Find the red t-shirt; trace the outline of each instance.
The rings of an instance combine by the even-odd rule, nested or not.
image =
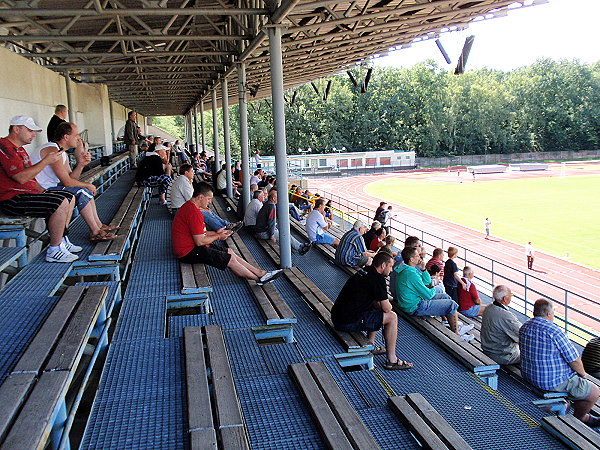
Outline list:
[[[26,150],[22,147],[16,147],[11,141],[6,138],[0,138],[0,201],[8,200],[17,195],[25,193],[38,193],[42,192],[35,178],[30,181],[23,184],[17,182],[11,177],[14,175],[33,165]]]
[[[477,290],[474,283],[471,283],[468,291],[464,290],[460,284],[458,286],[459,306],[458,310],[461,311],[467,310],[476,304],[474,300],[479,298]],[[461,280],[465,281],[465,277]]]
[[[172,240],[173,250],[177,258],[183,257],[190,253],[196,246],[192,236],[195,235],[201,235],[205,233],[205,225],[203,215],[200,210],[191,201],[187,201],[177,212],[172,224]]]
[[[379,245],[382,241],[377,237],[375,237],[371,242],[369,250],[373,251],[377,251],[379,249]]]
[[[432,258],[427,262],[427,263],[425,267],[426,270],[429,270],[433,265],[437,265],[440,269],[439,276],[441,278],[443,278],[444,272],[444,263],[440,260]]]

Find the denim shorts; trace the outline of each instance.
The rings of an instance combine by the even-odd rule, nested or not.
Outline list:
[[[339,331],[351,332],[366,331],[368,332],[373,331],[377,331],[382,328],[383,322],[383,317],[384,313],[380,310],[376,310],[364,312],[358,321],[348,324],[334,324],[335,329]]]
[[[592,388],[592,383],[588,380],[584,379],[577,375],[575,375],[570,378],[564,382],[555,387],[553,390],[557,392],[564,392],[568,393],[568,399],[574,401],[581,400],[586,398],[590,395]]]
[[[478,316],[480,308],[480,305],[476,304],[466,310],[460,311],[459,312],[465,316],[468,317],[472,318]]]
[[[333,244],[335,240],[333,236],[327,233],[324,233],[320,235],[317,235],[315,240],[314,243],[319,244]]]
[[[420,302],[416,310],[411,313],[414,316],[449,316],[455,314],[458,308],[458,304],[451,300],[425,300]]]

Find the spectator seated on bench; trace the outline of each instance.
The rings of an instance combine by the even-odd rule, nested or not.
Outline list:
[[[254,233],[255,228],[258,214],[261,209],[266,198],[266,194],[263,189],[259,189],[256,184],[251,184],[252,199],[245,208],[244,219],[243,218],[244,225],[249,232]]]
[[[268,199],[261,208],[256,219],[256,224],[254,229],[256,238],[264,240],[271,240],[274,242],[279,242],[279,232],[277,226],[277,208],[278,194],[276,189],[271,189],[268,195]],[[290,235],[292,250],[300,255],[306,254],[312,246],[311,242],[301,244],[297,239]]]
[[[378,230],[382,228],[382,226],[380,222],[376,220],[372,223],[370,230],[369,228],[365,234],[364,232],[363,238],[365,242],[367,249],[369,249],[371,244],[372,240],[376,238],[376,234]]]
[[[458,326],[458,305],[450,299],[433,299],[436,293],[435,288],[426,286],[432,282],[427,271],[420,272],[415,266],[422,264],[422,258],[418,249],[413,247],[406,247],[402,252],[402,257],[405,264],[396,266],[394,270],[396,274],[395,281],[396,285],[395,290],[396,300],[400,309],[406,313],[415,316],[445,316],[450,326],[451,331],[458,334],[467,342],[473,340],[474,336],[465,334],[475,326],[467,325]]]
[[[521,324],[514,314],[507,309],[513,295],[511,289],[505,285],[499,285],[494,288],[492,295],[493,297],[493,303],[487,306],[483,314],[480,334],[482,352],[488,356],[499,364],[508,365],[520,363],[519,338],[519,331]]]
[[[46,254],[46,261],[51,262],[72,262],[78,259],[68,248],[74,251],[81,249],[70,242],[64,235],[72,216],[75,200],[73,194],[65,191],[45,191],[38,183],[35,178],[44,168],[61,160],[63,151],[54,152],[46,156],[37,164],[32,164],[28,154],[23,146],[32,143],[36,133],[43,130],[29,116],[16,116],[11,119],[8,137],[0,139],[0,208],[6,215],[17,216],[41,217],[46,219],[50,238],[50,245]]]
[[[49,154],[59,152],[62,157],[59,161],[47,166],[36,176],[36,181],[46,190],[62,190],[72,193],[75,197],[77,207],[90,230],[90,241],[104,241],[116,238],[115,234],[110,232],[116,229],[104,224],[99,219],[94,198],[96,191],[96,187],[90,183],[79,181],[83,168],[92,160],[87,148],[87,143],[84,143],[79,135],[78,127],[74,123],[64,122],[56,127],[54,139],[34,151],[31,156],[32,163],[36,164]],[[60,150],[74,148],[77,165],[72,171],[65,151]],[[73,251],[72,246],[67,245],[67,249]]]
[[[367,226],[361,220],[357,220],[351,229],[343,235],[338,246],[335,251],[335,263],[341,266],[360,268],[371,265],[375,252],[367,250],[363,238],[364,233],[367,231]]]
[[[543,390],[568,393],[568,399],[572,401],[574,409],[573,415],[578,419],[592,428],[600,426],[600,417],[593,416],[589,413],[600,396],[600,388],[588,379],[578,352],[564,331],[554,323],[554,308],[552,303],[545,299],[538,299],[534,304],[533,313],[534,317],[523,324],[519,332],[519,344],[521,355],[521,367],[524,378],[536,387]]]
[[[172,182],[172,178],[166,174],[163,166],[163,162],[160,156],[155,152],[147,152],[143,159],[139,163],[136,174],[135,180],[139,185],[149,187],[158,187],[159,191],[161,204],[166,205],[166,195]]]
[[[195,186],[192,199],[184,204],[179,210],[173,221],[172,228],[172,238],[174,253],[181,262],[192,264],[207,264],[222,270],[229,267],[237,276],[256,281],[259,285],[272,281],[281,275],[282,269],[268,272],[251,265],[237,255],[230,249],[224,250],[212,244],[218,241],[225,241],[233,232],[222,228],[217,231],[206,231],[203,215],[200,210],[208,208],[213,198],[213,188],[208,184],[203,182]]]
[[[392,306],[388,299],[386,279],[393,267],[393,260],[387,253],[380,253],[374,257],[372,264],[364,275],[358,273],[350,277],[343,287],[335,302],[331,311],[331,317],[336,330],[348,332],[367,331],[370,342],[374,344],[377,331],[383,327],[383,332],[386,349],[376,348],[374,354],[386,354],[387,358],[383,368],[390,370],[399,370],[412,368],[413,364],[399,359],[396,355],[397,325],[397,316],[392,310]]]
[[[332,224],[331,220],[328,221],[324,216],[325,203],[324,199],[319,198],[315,203],[313,211],[309,213],[306,219],[306,229],[309,240],[316,244],[324,244],[339,245],[340,240],[325,231],[330,228]]]
[[[471,318],[482,315],[485,310],[486,306],[481,304],[481,301],[475,285],[472,281],[475,274],[472,268],[466,265],[463,270],[463,277],[461,279],[466,286],[465,290],[460,283],[458,286],[459,308],[459,312],[465,316]]]

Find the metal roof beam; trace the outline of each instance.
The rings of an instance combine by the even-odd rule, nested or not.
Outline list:
[[[100,64],[94,63],[80,63],[66,64],[48,65],[45,67],[52,69],[61,70],[70,69],[75,70],[84,68],[103,69],[111,70],[112,69],[137,68],[149,68],[174,67],[172,68],[181,67],[191,68],[196,67],[222,67],[224,64],[216,63],[207,63],[203,62],[193,63],[152,63],[105,63]]]
[[[176,15],[189,16],[234,16],[257,15],[269,15],[269,10],[261,8],[145,8],[141,9],[133,8],[126,8],[104,9],[100,12],[94,9],[49,9],[27,8],[0,9],[0,16],[11,17],[53,17],[76,16],[112,17],[117,16],[172,16]]]
[[[227,41],[248,40],[254,37],[247,35],[188,35],[183,36],[165,35],[139,35],[135,36],[127,35],[123,36],[115,35],[82,35],[78,36],[72,35],[63,36],[49,35],[0,35],[0,42],[13,41],[38,42],[82,42],[89,41],[118,42],[119,40],[128,41],[204,41],[224,40]]]

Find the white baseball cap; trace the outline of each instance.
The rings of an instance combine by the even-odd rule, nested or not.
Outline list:
[[[33,131],[37,131],[38,132],[42,131],[42,128],[35,124],[34,120],[30,116],[18,115],[12,118],[10,122],[10,126],[24,126]]]

